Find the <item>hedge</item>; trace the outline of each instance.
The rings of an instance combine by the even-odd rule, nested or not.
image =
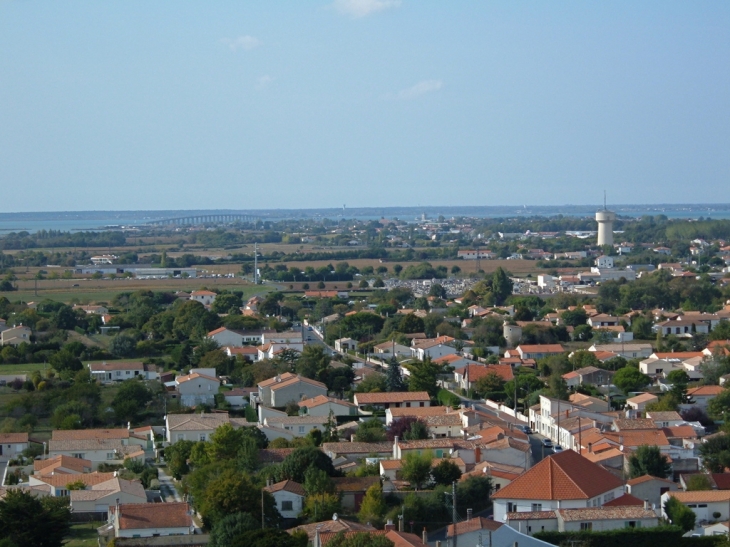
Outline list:
[[[534,534],[534,538],[562,547],[572,547],[578,545],[582,547],[623,547],[627,546],[648,547],[714,547],[728,539],[724,536],[682,537],[683,532],[679,527],[671,526],[661,526],[654,528],[633,528],[596,532],[589,531],[573,532],[564,532],[542,531]]]

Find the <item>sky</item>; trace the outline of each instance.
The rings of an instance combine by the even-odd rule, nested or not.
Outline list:
[[[526,2],[518,0],[348,0],[296,1],[0,0],[0,212],[83,210],[244,209],[392,206],[600,204],[606,189],[609,203],[730,203],[730,2],[665,0]]]

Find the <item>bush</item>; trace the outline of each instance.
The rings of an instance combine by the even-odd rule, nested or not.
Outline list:
[[[631,528],[608,531],[562,532],[538,532],[534,534],[534,538],[556,545],[581,545],[581,547],[611,547],[629,545],[635,545],[643,547],[716,547],[726,536],[683,537],[681,528],[674,526],[662,526],[654,528]]]
[[[450,406],[456,408],[462,403],[458,396],[445,389],[441,389],[438,393],[437,398],[440,403],[444,406]]]

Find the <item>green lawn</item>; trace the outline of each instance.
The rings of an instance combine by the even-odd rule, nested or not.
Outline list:
[[[0,375],[19,374],[30,374],[37,370],[43,371],[45,367],[50,369],[50,365],[42,363],[32,363],[30,364],[0,364]]]
[[[67,543],[64,543],[65,547],[97,547],[98,543],[98,537],[97,528],[103,525],[104,523],[96,521],[98,522],[80,523],[72,525],[70,534]]]

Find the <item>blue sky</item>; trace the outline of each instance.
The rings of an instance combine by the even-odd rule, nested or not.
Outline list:
[[[730,3],[718,1],[568,2],[382,0],[264,1],[0,1],[0,212],[22,211],[373,206],[552,204],[600,204],[604,188],[613,203],[730,202]]]

